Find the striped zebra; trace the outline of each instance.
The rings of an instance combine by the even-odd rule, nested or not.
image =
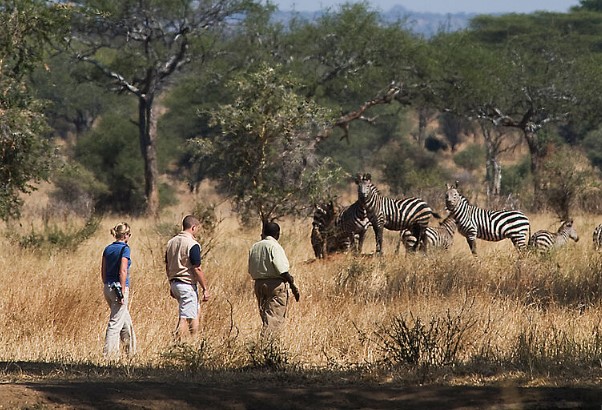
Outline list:
[[[602,224],[600,224],[594,229],[593,234],[593,242],[595,250],[599,250],[602,249]]]
[[[476,238],[488,241],[498,241],[509,238],[517,249],[520,251],[526,250],[530,227],[528,218],[521,211],[505,210],[486,210],[469,204],[468,200],[458,192],[457,187],[451,187],[448,183],[445,198],[446,207],[455,218],[459,232],[466,237],[467,242],[473,255],[476,255]]]
[[[554,248],[562,247],[571,239],[578,243],[579,237],[573,224],[573,220],[563,221],[556,233],[545,230],[540,230],[534,233],[530,238],[528,244],[529,247],[542,252],[548,251]]]
[[[418,198],[411,197],[402,200],[389,198],[381,195],[377,188],[371,183],[371,174],[357,174],[355,181],[358,186],[358,201],[362,207],[366,210],[368,218],[373,227],[376,241],[376,253],[381,255],[382,251],[383,229],[399,231],[409,230],[418,240],[414,246],[413,251],[417,250],[422,242],[431,216],[439,217],[424,201]],[[399,240],[397,250],[399,249]]]
[[[361,253],[366,232],[370,225],[365,210],[356,202],[343,210],[337,217],[332,201],[324,205],[319,205],[315,207],[312,232],[312,246],[317,258],[323,258],[327,253],[340,252],[346,252],[353,248],[357,252]]]
[[[311,235],[311,244],[316,258],[320,259],[325,257],[327,252],[327,243],[326,239],[327,235],[327,231],[334,222],[335,214],[334,209],[334,205],[331,200],[328,204],[314,205],[314,210]]]
[[[442,221],[440,223],[438,227],[427,227],[425,234],[425,244],[422,245],[426,251],[433,249],[448,250],[453,245],[454,235],[457,229],[457,226],[454,217],[450,214]],[[416,242],[416,237],[408,230],[404,230],[401,236],[402,242],[407,251],[411,251],[414,249]]]

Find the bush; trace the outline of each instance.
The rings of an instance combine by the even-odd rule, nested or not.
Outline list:
[[[94,213],[98,199],[109,192],[107,185],[99,181],[95,178],[94,174],[77,163],[67,163],[57,172],[53,178],[55,189],[51,194],[52,206],[55,210],[61,209],[69,213],[73,213],[82,217],[88,217]]]
[[[450,179],[449,172],[438,164],[437,156],[406,140],[402,140],[397,146],[389,146],[384,152],[381,162],[381,167],[384,181],[390,188],[393,194],[398,195],[404,194],[407,196],[419,196],[421,191],[430,189],[434,186],[439,187],[445,186],[445,182]]]
[[[518,195],[524,192],[530,186],[530,182],[529,182],[531,174],[530,167],[530,160],[528,156],[525,156],[519,163],[506,167],[502,167],[501,195]]]
[[[453,159],[456,165],[466,170],[471,172],[483,167],[485,163],[485,151],[482,145],[476,144],[471,144],[462,151],[456,154]]]
[[[424,320],[419,317],[414,317],[411,313],[394,317],[388,326],[383,326],[377,334],[380,340],[380,345],[384,362],[392,365],[403,364],[416,365],[439,366],[457,363],[460,354],[466,346],[467,333],[477,322],[467,315],[463,308],[460,313],[454,315],[448,310],[443,317],[434,316],[429,319]]]
[[[43,226],[43,232],[36,232],[32,225],[31,232],[25,235],[12,234],[6,235],[11,239],[16,240],[20,247],[26,249],[42,249],[53,250],[55,249],[73,252],[81,243],[95,234],[100,226],[101,220],[98,216],[91,215],[82,227],[75,227],[69,224],[65,229],[61,228],[57,225],[46,223]]]

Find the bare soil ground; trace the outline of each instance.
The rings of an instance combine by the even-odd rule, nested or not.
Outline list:
[[[0,378],[0,408],[9,409],[202,409],[448,409],[600,409],[602,405],[602,386],[574,387],[521,387],[509,385],[499,386],[444,386],[440,385],[408,386],[392,383],[377,383],[351,381],[329,375],[322,381],[313,377],[304,382],[302,377],[279,377],[278,373],[241,373],[240,380],[234,375],[204,378],[197,376],[195,381],[186,381],[185,375],[164,372],[159,375],[147,373],[126,377],[122,375],[112,375],[110,370],[103,374],[96,368],[85,366],[72,367],[68,369],[44,363],[6,363],[0,363],[3,372]]]

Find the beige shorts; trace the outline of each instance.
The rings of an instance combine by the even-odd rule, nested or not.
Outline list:
[[[199,309],[199,303],[197,291],[195,286],[174,280],[170,282],[170,286],[172,293],[179,303],[179,318],[194,319],[198,317]]]

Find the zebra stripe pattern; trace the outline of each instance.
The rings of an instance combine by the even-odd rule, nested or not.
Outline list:
[[[332,201],[327,204],[315,206],[311,239],[316,258],[323,258],[328,253],[347,251],[353,247],[356,252],[361,252],[366,231],[369,228],[370,224],[365,211],[357,202],[346,208],[337,216]]]
[[[381,195],[377,188],[372,184],[370,174],[357,174],[355,181],[358,186],[358,201],[365,210],[374,230],[376,241],[376,253],[381,255],[382,251],[383,229],[398,231],[409,230],[418,239],[413,250],[415,251],[423,241],[423,238],[431,216],[434,215],[438,217],[426,203],[421,199],[412,197],[401,200],[389,198]]]
[[[467,242],[473,255],[476,255],[476,238],[488,241],[498,241],[509,238],[517,249],[521,251],[526,249],[530,226],[528,218],[521,211],[491,210],[486,210],[469,204],[468,200],[458,192],[457,187],[453,188],[448,184],[445,197],[446,207],[455,218],[459,232],[466,237]]]
[[[602,224],[600,224],[594,229],[593,234],[593,242],[595,250],[599,250],[602,249]]]
[[[530,237],[528,245],[529,247],[542,252],[548,251],[554,248],[562,247],[571,239],[577,242],[579,237],[573,225],[573,220],[569,220],[562,223],[557,232],[552,232],[545,230],[540,230],[536,232]]]
[[[453,245],[454,235],[457,229],[457,226],[454,218],[452,215],[448,215],[440,224],[438,227],[427,227],[425,234],[425,244],[423,244],[425,251],[433,249],[448,250]],[[417,238],[409,231],[407,230],[402,233],[401,239],[407,251],[413,250],[416,245]]]

